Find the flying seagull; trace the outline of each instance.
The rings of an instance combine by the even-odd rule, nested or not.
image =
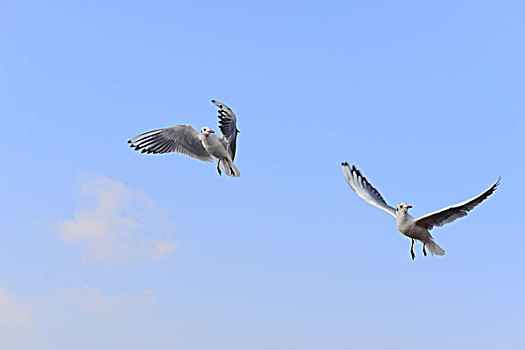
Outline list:
[[[407,210],[413,207],[403,202],[399,203],[395,209],[387,204],[381,195],[366,179],[355,166],[350,167],[347,162],[343,162],[342,167],[344,175],[349,185],[356,193],[360,197],[370,204],[385,211],[395,217],[398,229],[404,235],[412,239],[412,243],[410,252],[412,259],[415,259],[415,254],[413,248],[415,239],[421,241],[423,245],[423,255],[427,255],[425,248],[426,246],[430,250],[431,254],[444,255],[446,251],[436,243],[429,231],[435,226],[439,227],[465,216],[473,209],[491,195],[496,189],[499,184],[501,177],[484,192],[473,198],[463,202],[431,213],[416,219],[411,216]]]
[[[240,172],[234,163],[237,136],[239,132],[236,125],[237,119],[232,110],[225,105],[215,100],[210,100],[219,107],[219,127],[222,133],[219,137],[213,130],[206,126],[202,127],[200,135],[193,127],[186,125],[178,125],[171,127],[150,131],[139,135],[129,140],[130,146],[136,150],[141,150],[142,153],[147,153],[160,154],[174,152],[178,152],[203,161],[210,162],[218,159],[217,170],[221,176],[221,167],[227,176],[240,177]]]

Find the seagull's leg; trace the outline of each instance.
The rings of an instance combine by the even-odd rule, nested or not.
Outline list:
[[[219,158],[217,166],[217,170],[219,174],[220,175],[221,175],[220,164],[220,160]]]
[[[415,254],[413,249],[414,243],[414,239],[412,239],[411,250],[410,249],[412,260],[416,259],[415,258]]]
[[[425,248],[426,243],[423,243],[423,252],[424,256],[428,256],[427,255]]]

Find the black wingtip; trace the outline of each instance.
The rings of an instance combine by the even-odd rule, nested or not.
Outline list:
[[[127,143],[132,143],[132,141],[130,140],[128,140]]]
[[[346,162],[342,162],[341,165],[344,166],[348,166],[348,163]]]
[[[212,103],[216,103],[216,100],[212,99],[211,101]]]

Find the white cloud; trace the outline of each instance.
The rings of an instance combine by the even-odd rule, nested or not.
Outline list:
[[[1,286],[0,287],[0,349],[34,349],[39,348],[37,340],[35,336],[35,330],[38,325],[37,320],[34,302],[30,304],[22,300]]]
[[[2,287],[0,285],[0,330],[6,327],[11,326],[27,326],[33,324],[34,318],[31,308],[23,303],[17,298],[12,294]]]
[[[20,298],[0,286],[0,349],[30,350],[35,349],[91,349],[122,348],[118,345],[128,342],[126,348],[132,348],[134,335],[141,334],[142,328],[134,328],[138,324],[134,322],[149,317],[150,322],[157,318],[150,319],[155,314],[151,307],[156,298],[156,293],[149,289],[136,294],[103,294],[93,287],[88,285],[81,288],[76,287],[55,292],[51,295],[40,296],[28,301]],[[138,327],[142,326],[139,321]]]
[[[114,296],[103,296],[95,289],[90,286],[86,286],[81,289],[70,289],[60,293],[61,297],[77,306],[83,312],[100,316],[104,316],[110,313],[114,313],[126,311],[131,311],[139,309],[146,309],[151,305],[155,298],[155,293],[151,290],[144,291],[135,296],[128,296],[123,294],[119,294]]]
[[[73,220],[69,220],[58,223],[55,227],[62,239],[68,242],[76,242],[85,248],[91,260],[99,260],[122,263],[139,257],[162,258],[168,256],[176,250],[176,245],[167,239],[174,233],[165,213],[154,206],[153,202],[145,195],[135,190],[130,189],[120,182],[111,179],[105,176],[98,176],[86,175],[85,180],[81,188],[81,193],[85,199],[80,205],[80,209],[75,212]]]

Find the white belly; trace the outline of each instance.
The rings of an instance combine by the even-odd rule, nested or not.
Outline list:
[[[431,236],[428,230],[415,224],[415,220],[411,216],[407,215],[403,217],[396,217],[397,226],[400,232],[404,235],[411,238],[419,240],[425,242],[429,240]]]

